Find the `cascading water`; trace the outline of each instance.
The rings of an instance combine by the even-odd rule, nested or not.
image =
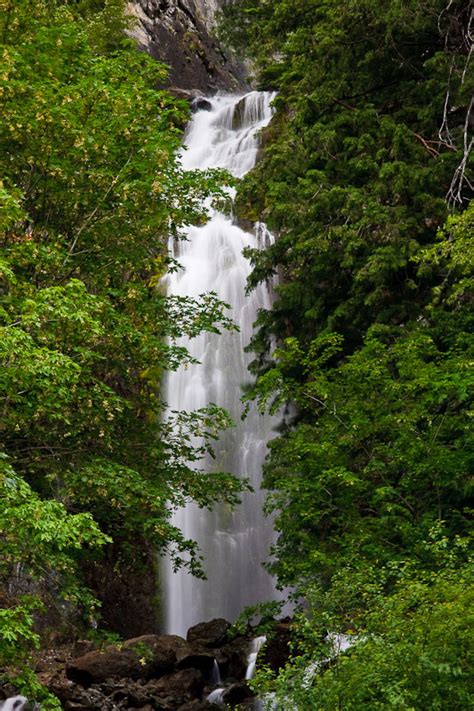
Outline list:
[[[245,679],[248,680],[252,679],[255,673],[257,662],[257,658],[260,651],[262,647],[265,643],[268,637],[265,636],[259,636],[253,640],[252,647],[248,657],[248,666],[246,672]]]
[[[261,466],[266,453],[266,446],[276,423],[275,418],[259,415],[254,407],[242,422],[241,387],[249,378],[247,368],[250,358],[245,352],[259,307],[269,308],[271,301],[270,289],[263,284],[246,297],[244,288],[251,268],[241,251],[246,247],[257,247],[270,238],[264,226],[256,226],[255,234],[244,232],[222,213],[214,212],[206,226],[189,228],[187,241],[173,245],[173,252],[183,268],[169,277],[168,288],[170,295],[194,296],[207,291],[215,291],[219,298],[231,305],[233,319],[241,329],[238,333],[204,334],[183,343],[200,363],[170,374],[166,386],[166,399],[170,410],[192,410],[214,403],[227,409],[237,426],[223,435],[215,447],[215,460],[210,458],[202,464],[209,471],[228,471],[240,477],[248,476],[256,492],[242,495],[242,504],[233,511],[223,504],[210,511],[201,509],[192,503],[175,513],[173,521],[187,537],[197,541],[203,555],[207,581],[199,580],[182,571],[174,573],[169,562],[165,563],[164,577],[166,629],[171,633],[184,635],[190,626],[214,617],[234,620],[246,606],[276,598],[274,582],[262,566],[273,538],[272,522],[262,515],[263,495],[259,490]],[[185,169],[223,167],[237,177],[242,177],[255,165],[258,149],[258,131],[270,122],[273,94],[268,92],[252,92],[243,97],[221,96],[210,99],[211,110],[196,113],[187,132],[183,165]]]
[[[33,711],[39,711],[39,707],[36,703],[32,705],[28,705],[28,699],[23,696],[17,695],[6,700],[0,703],[0,711],[23,711],[27,705]]]

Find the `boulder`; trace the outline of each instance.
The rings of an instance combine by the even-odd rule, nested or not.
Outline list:
[[[177,660],[176,649],[180,647],[174,636],[145,635],[134,639],[128,640],[122,644],[109,646],[102,650],[95,650],[77,658],[68,664],[66,668],[67,678],[87,688],[93,683],[100,683],[112,677],[116,677],[136,679],[146,679],[163,675],[172,669]],[[185,640],[176,638],[182,641],[185,645]]]
[[[267,641],[261,653],[258,658],[258,664],[266,665],[270,667],[273,671],[277,672],[284,667],[290,656],[291,626],[291,618],[286,618],[275,624],[274,630],[268,636]]]
[[[209,111],[212,109],[212,105],[210,101],[204,98],[197,98],[192,101],[191,106],[193,113],[200,111]]]
[[[96,690],[91,690],[77,689],[75,696],[64,703],[64,708],[68,711],[72,711],[75,709],[83,709],[89,711],[101,711],[106,708],[106,699],[103,694]]]
[[[205,683],[204,677],[200,671],[196,669],[183,669],[172,674],[168,674],[153,683],[154,690],[158,696],[166,699],[171,698],[176,704],[173,708],[177,708],[188,701],[201,698]]]
[[[162,635],[158,638],[162,641],[162,644],[167,646],[172,649],[175,653],[178,661],[187,655],[192,653],[192,649],[188,642],[183,638],[177,635],[169,635],[165,634],[167,635]]]
[[[223,618],[217,618],[208,622],[200,623],[189,628],[187,635],[187,641],[192,644],[207,648],[222,647],[228,640],[227,634],[231,624]]]
[[[63,705],[68,701],[72,701],[76,699],[78,692],[78,686],[66,677],[64,670],[61,670],[48,679],[47,684],[49,691],[59,698],[59,699]],[[41,683],[45,683],[46,680],[40,678]]]
[[[225,703],[231,706],[234,706],[250,699],[254,698],[254,694],[251,690],[246,681],[241,681],[234,684],[227,688],[223,695],[223,699]]]
[[[224,646],[216,650],[215,654],[223,677],[238,680],[245,677],[248,664],[248,657],[251,646],[251,640],[245,637],[238,637],[228,643]]]
[[[197,669],[202,672],[202,673],[206,679],[210,679],[213,671],[215,658],[214,654],[210,652],[200,651],[196,649],[196,650],[182,656],[178,660],[177,667],[179,670],[192,668]]]
[[[128,707],[142,708],[151,702],[154,695],[153,693],[154,689],[146,686],[135,684],[127,687],[122,692],[126,694],[127,704]]]
[[[244,96],[236,105],[235,108],[232,121],[232,129],[236,131],[242,129],[244,126],[246,100]]]

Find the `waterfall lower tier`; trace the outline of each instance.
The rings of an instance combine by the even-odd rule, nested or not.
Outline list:
[[[28,699],[23,696],[18,695],[10,698],[0,703],[0,711],[23,711],[27,704],[31,711],[39,711],[39,707],[36,703],[32,704],[28,704]]]
[[[257,658],[260,651],[263,645],[267,640],[266,636],[259,636],[253,640],[251,652],[249,653],[248,660],[248,665],[245,677],[246,681],[252,679],[254,675],[257,663]]]
[[[262,285],[246,297],[244,288],[251,268],[241,251],[247,247],[259,247],[259,242],[271,238],[263,226],[257,226],[254,234],[245,232],[222,214],[215,212],[204,227],[189,229],[187,241],[173,245],[173,254],[183,268],[169,277],[168,293],[184,296],[195,296],[211,290],[231,306],[231,314],[240,331],[221,334],[205,334],[182,343],[200,363],[170,374],[166,384],[166,398],[170,410],[193,410],[214,403],[226,409],[237,425],[221,437],[215,448],[215,459],[209,458],[201,464],[208,471],[228,471],[240,477],[249,477],[255,491],[244,495],[242,504],[233,511],[223,504],[209,511],[190,503],[174,514],[173,524],[179,527],[186,537],[197,541],[203,556],[207,581],[200,581],[181,571],[174,573],[168,560],[164,566],[164,582],[166,631],[183,635],[190,626],[213,617],[223,617],[232,621],[249,605],[276,598],[275,583],[262,567],[274,536],[272,522],[262,515],[263,495],[260,491],[261,467],[277,419],[259,414],[253,407],[245,420],[241,420],[242,406],[240,401],[243,386],[250,378],[247,369],[250,357],[244,350],[250,339],[258,309],[271,307],[270,289]],[[270,122],[272,93],[251,92],[244,97],[227,96],[210,99],[211,110],[198,112],[191,123],[185,140],[187,148],[183,156],[184,169],[222,167],[240,178],[254,166],[258,150],[258,131]]]

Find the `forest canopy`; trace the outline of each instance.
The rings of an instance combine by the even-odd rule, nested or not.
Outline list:
[[[473,235],[473,125],[472,4],[465,2],[394,2],[311,0],[239,0],[226,7],[220,33],[252,61],[259,86],[278,90],[273,123],[263,134],[262,158],[240,187],[236,205],[240,218],[265,220],[277,239],[265,252],[248,251],[254,267],[249,287],[278,274],[274,308],[261,312],[253,344],[256,384],[252,394],[263,410],[289,406],[290,422],[271,444],[264,475],[268,510],[275,514],[278,534],[272,571],[304,603],[297,627],[301,641],[293,647],[294,660],[275,678],[262,672],[256,688],[277,692],[278,709],[466,708],[473,701],[468,672],[472,657],[472,635],[467,631],[472,571],[469,554],[473,459],[472,423]],[[352,637],[353,645],[334,662],[336,634]]]

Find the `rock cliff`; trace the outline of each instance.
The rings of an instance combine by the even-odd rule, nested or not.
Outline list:
[[[141,48],[170,66],[170,84],[180,89],[200,91],[204,93],[213,93],[218,90],[236,91],[243,86],[241,72],[238,66],[234,65],[213,35],[216,11],[224,5],[227,0],[136,0],[129,4],[129,10],[137,19],[137,23],[131,34],[136,40]]]

